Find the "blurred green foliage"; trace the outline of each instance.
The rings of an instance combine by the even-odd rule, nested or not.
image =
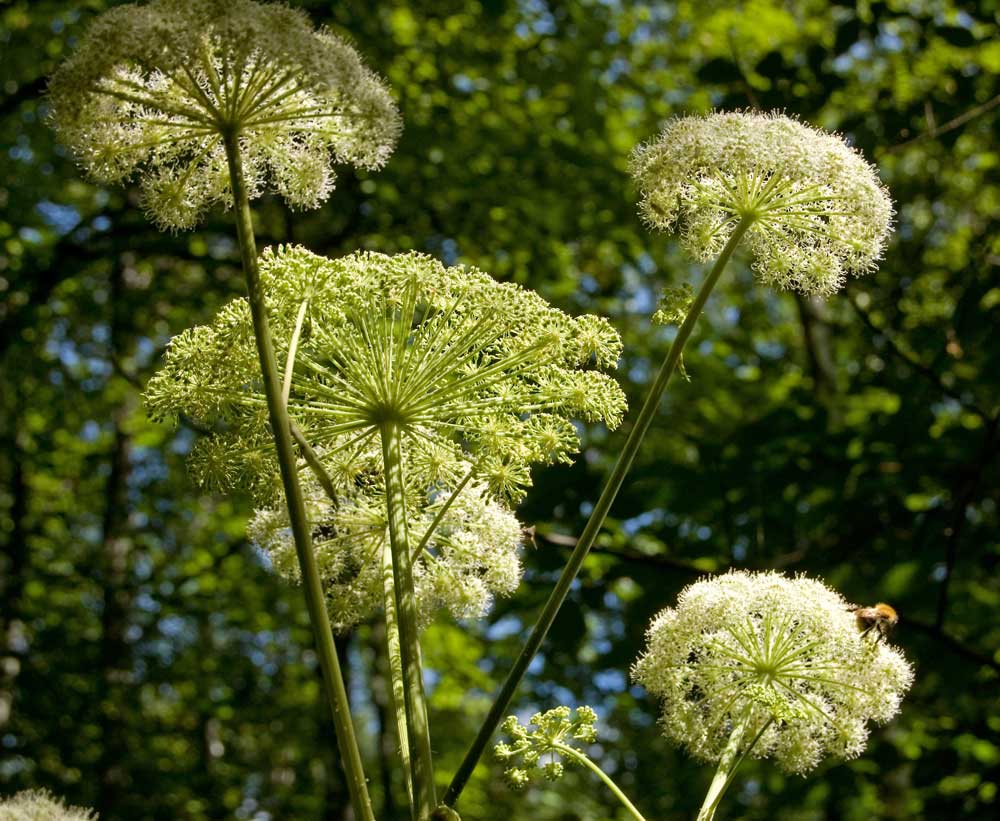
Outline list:
[[[891,601],[903,615],[897,639],[917,665],[918,681],[897,722],[875,732],[861,760],[826,765],[807,779],[788,778],[765,764],[747,765],[724,809],[725,817],[749,819],[983,818],[995,814],[1000,780],[998,462],[1000,267],[1000,37],[997,1],[893,0],[883,3],[659,3],[540,0],[317,1],[293,3],[353,40],[395,90],[407,127],[398,151],[380,174],[342,173],[338,191],[320,211],[292,216],[270,198],[257,207],[261,243],[294,240],[320,253],[416,248],[528,284],[566,310],[604,312],[627,338],[620,374],[635,401],[673,333],[649,321],[662,289],[697,281],[700,272],[640,225],[626,168],[629,151],[673,114],[736,107],[779,108],[845,134],[877,162],[898,206],[899,229],[881,270],[825,304],[762,291],[740,267],[713,298],[685,358],[691,382],[675,382],[633,475],[517,701],[520,712],[586,702],[598,708],[602,745],[592,751],[651,819],[693,818],[711,774],[668,746],[655,728],[656,706],[626,679],[650,617],[699,573],[737,566],[819,574],[856,602]],[[244,539],[247,500],[210,497],[192,487],[182,464],[195,433],[146,421],[138,394],[172,334],[201,321],[242,289],[231,228],[221,212],[195,233],[162,235],[143,220],[134,191],[104,190],[84,182],[45,124],[44,80],[105,1],[15,0],[0,4],[0,545],[0,793],[40,785],[114,819],[344,819],[346,804],[300,593],[274,577]],[[579,463],[542,472],[520,515],[538,529],[524,586],[484,623],[435,625],[425,635],[439,776],[445,785],[581,526],[622,436],[593,428]],[[484,761],[461,801],[466,819],[620,819],[612,798],[580,770],[545,791],[509,794],[497,762]],[[342,642],[380,819],[403,818],[375,623]]]

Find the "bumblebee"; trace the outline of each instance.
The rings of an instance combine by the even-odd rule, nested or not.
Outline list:
[[[898,623],[899,617],[895,609],[886,603],[880,602],[868,607],[853,606],[852,609],[855,615],[858,628],[864,636],[874,631],[876,639],[886,639]]]

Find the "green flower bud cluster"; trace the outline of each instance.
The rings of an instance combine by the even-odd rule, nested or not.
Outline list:
[[[745,739],[761,734],[751,752],[757,758],[771,757],[788,772],[802,773],[814,768],[825,757],[853,758],[861,754],[867,742],[869,722],[885,723],[898,712],[901,699],[912,683],[913,670],[898,649],[858,629],[856,615],[840,595],[817,580],[768,572],[755,573],[738,571],[696,582],[681,592],[676,607],[661,611],[648,630],[648,647],[633,668],[633,678],[661,701],[664,734],[704,761],[719,762],[734,727],[745,727]]]
[[[279,4],[262,4],[247,0],[152,0],[146,4],[121,6],[105,12],[93,22],[72,56],[58,70],[50,84],[52,119],[57,131],[95,181],[118,184],[139,176],[146,211],[160,226],[177,229],[194,227],[206,209],[216,203],[231,204],[229,172],[223,141],[228,137],[238,140],[243,171],[251,197],[273,188],[293,207],[312,208],[324,201],[334,186],[333,162],[379,169],[391,153],[401,129],[401,121],[385,86],[363,63],[353,47],[328,31],[315,31],[304,12]]]
[[[97,821],[98,814],[91,810],[68,806],[60,799],[56,798],[46,791],[32,791],[20,792],[9,798],[0,799],[0,821]]]
[[[500,742],[494,748],[496,758],[509,765],[505,771],[505,779],[512,789],[521,789],[529,783],[533,773],[540,772],[544,780],[555,781],[564,774],[564,761],[579,763],[575,754],[585,755],[575,744],[593,744],[596,740],[596,726],[597,716],[594,710],[587,706],[577,707],[574,718],[569,707],[561,706],[542,713],[536,713],[530,719],[527,726],[520,723],[516,716],[509,716],[501,725],[501,731],[510,737],[512,743]]]
[[[595,316],[571,317],[549,306],[537,294],[470,268],[446,268],[427,255],[358,253],[331,261],[297,246],[266,250],[261,259],[261,285],[269,311],[279,361],[284,361],[295,339],[294,369],[290,373],[289,414],[328,460],[352,460],[372,447],[383,424],[399,425],[408,449],[450,459],[449,453],[476,466],[474,478],[500,499],[518,501],[529,484],[532,463],[568,462],[579,446],[572,418],[618,426],[627,405],[622,390],[602,369],[615,365],[622,342],[607,321]],[[228,436],[194,459],[202,479],[217,487],[234,486],[269,487],[268,428],[249,311],[244,299],[223,308],[212,325],[186,330],[171,342],[163,369],[148,383],[146,399],[154,417],[188,414],[210,425],[225,424]]]
[[[752,266],[763,284],[826,296],[839,289],[848,275],[860,275],[872,271],[883,254],[894,212],[887,191],[878,178],[876,169],[840,138],[778,113],[728,112],[670,120],[658,139],[635,150],[631,168],[642,194],[641,213],[652,227],[667,231],[679,230],[683,247],[697,261],[715,260],[741,220],[752,221],[745,238],[753,258]]]

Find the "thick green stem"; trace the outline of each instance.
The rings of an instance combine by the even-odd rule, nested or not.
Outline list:
[[[680,360],[685,345],[711,293],[739,243],[752,222],[752,218],[742,218],[698,292],[656,377],[612,471],[581,535],[558,581],[536,622],[529,637],[497,695],[481,728],[452,780],[444,798],[445,805],[454,806],[501,720],[506,715],[509,704],[523,676],[542,643],[587,555],[602,527],[618,492],[637,455],[643,439],[659,407],[661,397]]]
[[[724,749],[717,770],[698,815],[697,821],[712,821],[721,801],[734,778],[736,771],[746,756],[753,748],[773,721],[773,717],[765,723],[748,745],[743,746],[743,741],[752,719],[752,710],[746,718],[735,725]]]
[[[391,548],[387,545],[383,552],[383,598],[386,634],[386,653],[389,664],[391,680],[389,690],[391,704],[396,722],[400,758],[403,764],[404,779],[411,812],[416,820],[416,807],[413,790],[411,761],[405,709],[404,671],[401,652],[395,595],[395,589]]]
[[[375,821],[368,792],[361,758],[351,719],[348,699],[325,604],[324,595],[311,543],[311,533],[300,488],[287,411],[284,404],[263,295],[260,287],[257,254],[248,197],[243,175],[236,135],[230,134],[225,141],[233,196],[238,238],[269,414],[309,613],[344,770],[354,813],[359,821]]]
[[[385,422],[380,427],[385,472],[387,509],[392,559],[392,566],[403,673],[403,690],[413,782],[413,789],[418,818],[422,820],[430,816],[437,804],[433,773],[433,763],[420,659],[416,605],[406,516],[404,479],[399,426],[393,422]]]
[[[644,817],[612,779],[593,761],[582,752],[571,747],[555,743],[554,748],[567,758],[573,759],[589,769],[597,775],[626,808],[637,821],[647,821]]]

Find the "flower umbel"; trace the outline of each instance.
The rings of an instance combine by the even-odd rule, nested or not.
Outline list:
[[[261,259],[261,284],[269,310],[279,361],[288,361],[289,415],[327,460],[350,463],[377,443],[382,425],[399,426],[407,451],[437,454],[446,462],[459,456],[474,467],[472,479],[487,485],[492,495],[518,500],[529,483],[531,463],[568,461],[579,445],[571,417],[617,426],[625,410],[625,396],[616,382],[599,370],[614,365],[622,348],[618,335],[605,320],[595,316],[573,318],[553,308],[535,294],[471,268],[448,268],[417,252],[392,256],[363,252],[332,261],[294,246],[266,250]],[[206,461],[227,466],[214,478],[220,485],[240,479],[248,465],[260,467],[267,440],[264,401],[257,373],[249,313],[244,299],[225,307],[211,326],[190,329],[173,339],[164,366],[147,387],[147,401],[154,415],[188,414],[211,423],[228,424],[227,458]]]
[[[97,821],[98,814],[91,810],[68,806],[60,799],[53,797],[48,791],[22,791],[9,798],[0,800],[0,821]]]
[[[126,5],[106,11],[91,24],[75,53],[58,69],[50,84],[52,119],[57,131],[93,178],[102,183],[120,183],[139,175],[146,209],[157,224],[172,228],[192,228],[211,204],[232,202],[224,138],[237,139],[250,197],[271,186],[293,207],[316,208],[333,190],[333,161],[377,169],[388,159],[400,131],[400,118],[384,84],[364,66],[354,48],[327,30],[314,30],[305,14],[282,4],[263,4],[247,0],[154,0],[143,5]]]
[[[802,577],[789,578],[774,572],[754,573],[739,571],[700,581],[682,590],[676,606],[657,615],[648,631],[648,648],[633,668],[634,679],[662,701],[664,733],[702,760],[718,763],[736,726],[747,740],[760,734],[750,753],[758,758],[772,757],[787,771],[802,773],[814,768],[825,756],[852,758],[861,754],[867,741],[869,721],[884,723],[897,714],[901,700],[912,682],[913,670],[897,648],[858,631],[855,615],[841,596],[818,581]]]
[[[472,466],[444,454],[406,453],[408,529],[418,539],[427,536],[412,562],[418,618],[426,626],[442,608],[456,618],[480,617],[487,612],[494,596],[512,594],[521,577],[519,553],[523,530],[513,513],[490,497],[482,486],[453,479],[460,473],[467,474]],[[388,519],[380,449],[374,447],[363,453],[353,454],[349,463],[319,453],[320,458],[330,466],[338,497],[334,505],[312,475],[303,476],[307,512],[313,525],[313,545],[333,627],[344,631],[379,610],[383,603],[382,553],[389,549]],[[298,581],[299,569],[285,505],[259,509],[249,527],[250,538],[269,555],[276,569],[286,577]]]
[[[873,166],[840,138],[778,113],[732,112],[676,118],[668,123],[657,140],[635,149],[631,168],[642,194],[641,212],[652,227],[668,231],[679,230],[684,249],[698,261],[715,259],[742,219],[752,222],[745,238],[751,250],[754,270],[764,284],[825,296],[839,289],[848,275],[862,275],[872,270],[882,255],[892,225],[892,203]]]
[[[575,717],[571,719],[570,707],[561,706],[542,713],[536,713],[529,721],[529,726],[522,725],[515,716],[510,716],[501,724],[501,730],[511,738],[512,743],[500,742],[495,747],[495,754],[499,760],[508,765],[504,775],[508,783],[513,789],[520,789],[527,785],[533,773],[540,770],[546,780],[555,781],[564,774],[563,759],[579,764],[575,754],[583,754],[576,748],[575,743],[591,744],[596,741],[596,714],[591,707],[581,706],[575,710]]]

